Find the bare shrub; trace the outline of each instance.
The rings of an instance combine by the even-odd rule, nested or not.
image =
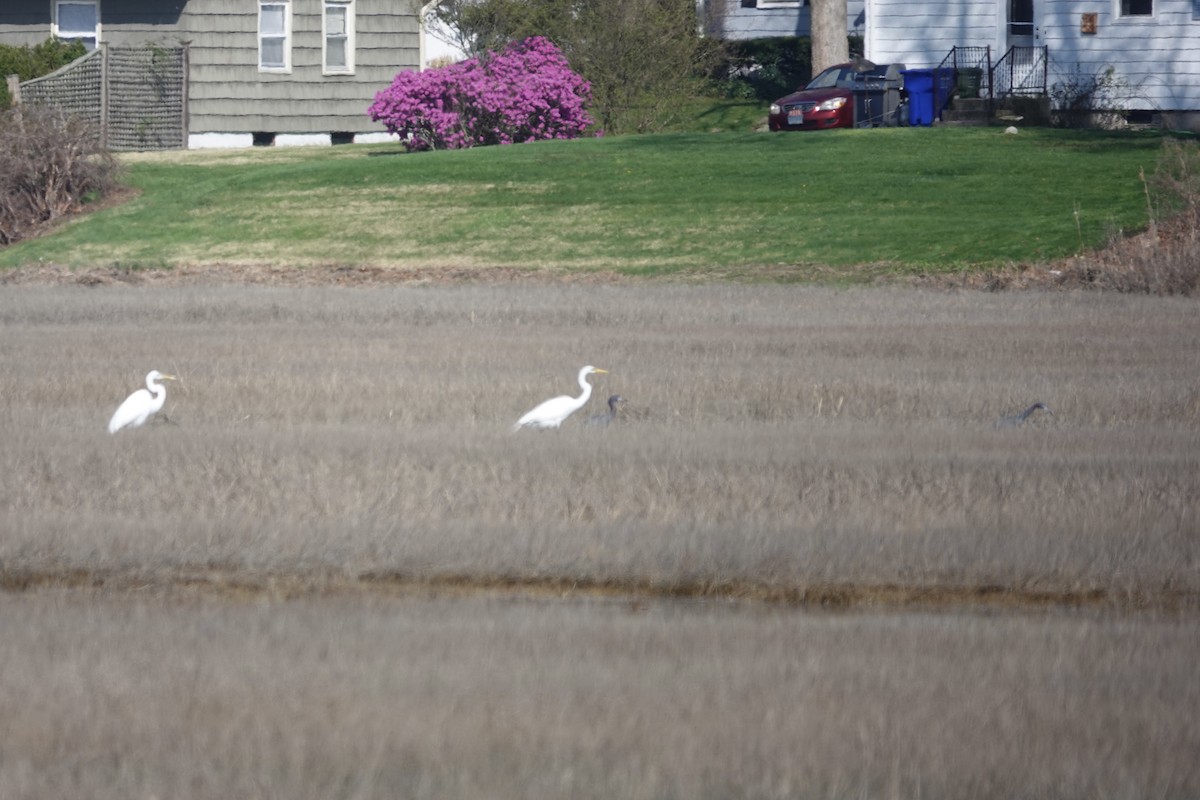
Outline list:
[[[1124,237],[1119,231],[1114,233],[1112,243],[1105,249],[1075,260],[1062,271],[1062,281],[1069,285],[1087,285],[1118,292],[1191,296],[1200,290],[1200,150],[1194,142],[1167,140],[1159,157],[1155,173],[1149,178],[1142,174],[1151,225],[1146,233],[1135,237]]]
[[[1077,63],[1072,70],[1059,74],[1059,80],[1050,87],[1049,94],[1053,110],[1051,122],[1057,127],[1078,128],[1092,127],[1115,128],[1124,126],[1124,119],[1121,113],[1138,93],[1138,87],[1134,87],[1110,65],[1097,72],[1090,72]]]
[[[94,129],[87,121],[55,109],[33,106],[10,110],[0,115],[0,245],[7,245],[29,236],[41,226],[81,208],[85,203],[108,194],[115,187],[117,163],[101,145]]]
[[[1154,174],[1148,184],[1148,193],[1152,193],[1158,206],[1151,209],[1156,217],[1169,219],[1180,224],[1190,235],[1194,242],[1200,229],[1200,149],[1195,141],[1185,141],[1169,139],[1165,143]]]

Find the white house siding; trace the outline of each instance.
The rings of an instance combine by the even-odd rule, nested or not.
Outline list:
[[[936,67],[955,46],[992,46],[994,52],[998,49],[1005,27],[997,2],[966,2],[950,0],[926,0],[920,3],[909,0],[866,0],[866,31],[864,47],[866,58],[877,63],[904,63],[910,68]]]
[[[811,33],[811,10],[808,4],[797,2],[795,7],[773,8],[751,8],[742,6],[741,0],[699,0],[700,13],[706,21],[706,31],[709,35],[726,40],[743,40],[778,37],[807,36]],[[861,36],[864,32],[864,0],[847,0],[847,32]]]
[[[1153,17],[1117,17],[1119,0],[1035,0],[1036,45],[1047,45],[1049,56],[1049,82],[1051,86],[1076,72],[1096,76],[1111,66],[1124,89],[1119,99],[1122,109],[1179,112],[1200,112],[1200,20],[1193,18],[1193,0],[1155,0]],[[995,62],[1007,49],[1006,0],[866,0],[867,31],[865,38],[865,56],[878,63],[905,62],[910,68],[937,66],[953,46],[991,46]],[[1097,34],[1081,33],[1082,13],[1097,13]],[[1200,127],[1200,113],[1193,113],[1186,127]]]
[[[1177,111],[1200,111],[1200,20],[1193,20],[1192,0],[1154,0],[1154,14],[1150,17],[1117,17],[1115,3],[1075,2],[1068,0],[1034,0],[1040,3],[1040,44],[1048,45],[1050,56],[1050,83],[1054,84],[1075,72],[1091,75],[1100,74],[1111,65],[1121,86],[1119,102],[1127,110]],[[1093,35],[1080,33],[1082,12],[1097,13],[1097,32]]]

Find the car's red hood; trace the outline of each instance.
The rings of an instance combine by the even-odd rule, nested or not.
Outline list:
[[[801,90],[788,95],[775,102],[780,105],[793,104],[804,102],[810,102],[819,103],[834,97],[851,95],[851,90],[843,88],[834,87],[822,89]]]

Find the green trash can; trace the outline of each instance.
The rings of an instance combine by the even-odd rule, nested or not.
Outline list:
[[[982,68],[964,68],[957,71],[957,92],[960,97],[965,98],[979,98],[982,81]]]

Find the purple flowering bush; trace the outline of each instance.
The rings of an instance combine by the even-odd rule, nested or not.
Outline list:
[[[571,70],[560,50],[546,38],[532,37],[497,53],[422,72],[409,71],[398,73],[390,87],[379,93],[368,112],[372,120],[383,123],[389,131],[399,135],[409,150],[452,149],[550,139],[579,138],[592,122],[584,106],[590,101],[590,84]]]

